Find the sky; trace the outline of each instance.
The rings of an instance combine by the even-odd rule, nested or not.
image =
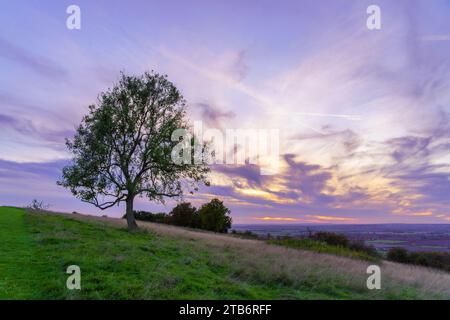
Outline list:
[[[279,129],[279,172],[272,175],[262,175],[257,164],[212,166],[211,185],[183,199],[198,206],[218,196],[231,210],[234,223],[450,223],[450,1],[438,0],[382,0],[208,1],[195,0],[183,1],[64,1],[0,0],[0,205],[26,206],[34,197],[50,204],[52,210],[121,216],[124,210],[123,206],[101,211],[75,198],[66,190],[56,185],[62,168],[70,163],[70,156],[65,147],[65,138],[71,138],[82,117],[101,92],[115,85],[121,72],[138,75],[151,70],[167,75],[187,99],[190,121],[202,121],[208,129]],[[69,30],[66,25],[68,5],[76,4],[81,9],[81,29]],[[366,11],[370,4],[381,8],[381,30],[369,30],[366,23],[369,16]],[[139,197],[135,209],[168,212],[175,205],[172,200],[161,206]]]

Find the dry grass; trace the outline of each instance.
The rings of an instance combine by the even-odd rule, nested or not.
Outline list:
[[[321,279],[321,281],[333,281],[344,286],[353,288],[357,291],[374,298],[378,297],[377,289],[369,292],[366,287],[366,280],[368,276],[366,272],[367,266],[374,263],[326,254],[287,248],[268,244],[262,241],[238,238],[229,235],[217,234],[209,232],[139,221],[139,227],[162,236],[191,241],[200,248],[208,248],[213,258],[212,261],[219,266],[224,264],[231,265],[236,277],[253,278],[258,281],[275,281],[295,286],[306,286],[313,287],[317,284],[314,279]],[[406,286],[416,288],[421,292],[439,294],[445,297],[450,297],[450,274],[440,271],[423,267],[400,264],[387,261],[380,262],[383,290],[394,290],[400,286]],[[121,219],[108,218],[75,214],[61,214],[73,219],[99,222],[118,227],[126,227],[126,222]]]

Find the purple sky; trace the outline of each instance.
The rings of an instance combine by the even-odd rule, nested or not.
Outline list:
[[[124,208],[113,208],[103,213],[76,199],[55,183],[70,158],[65,149],[64,138],[72,136],[75,127],[99,94],[117,81],[120,71],[137,75],[151,69],[168,75],[187,98],[191,120],[202,120],[207,126],[222,129],[280,129],[280,173],[270,176],[261,176],[258,166],[214,166],[211,178],[214,185],[186,198],[197,206],[214,196],[222,198],[231,209],[234,223],[290,223],[450,223],[450,2],[437,0],[371,1],[356,0],[300,1],[27,1],[3,1],[0,15],[0,205],[25,205],[37,198],[51,204],[53,209],[119,216]],[[66,29],[66,7],[76,3],[81,9],[81,30]],[[367,30],[367,7],[372,4],[381,6],[382,30]],[[173,203],[169,202],[166,207],[138,198],[136,209],[169,211]]]

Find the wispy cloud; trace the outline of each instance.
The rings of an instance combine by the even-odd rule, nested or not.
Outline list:
[[[208,127],[213,128],[223,128],[222,120],[232,119],[236,117],[236,114],[232,111],[224,111],[219,108],[212,105],[208,103],[197,103],[192,106],[195,108],[199,108],[201,113],[201,120],[203,120]]]
[[[24,49],[1,37],[0,38],[0,57],[22,65],[34,71],[40,75],[48,78],[54,80],[59,80],[63,79],[67,77],[67,71],[56,63],[43,56],[38,56],[32,53],[26,49]]]
[[[28,23],[0,30],[0,61],[3,79],[0,95],[0,159],[12,161],[0,163],[5,193],[9,184],[30,194],[47,188],[58,197],[52,176],[29,162],[39,162],[60,168],[53,161],[67,157],[63,152],[63,138],[70,137],[88,104],[94,102],[97,94],[113,84],[120,69],[137,74],[150,69],[167,74],[188,99],[190,119],[204,121],[207,126],[220,128],[279,128],[281,133],[280,173],[274,176],[261,176],[258,166],[213,166],[213,186],[189,198],[198,205],[214,196],[222,197],[233,210],[233,216],[251,221],[256,216],[283,219],[297,219],[301,222],[333,223],[410,221],[431,222],[447,221],[450,204],[450,139],[449,134],[450,78],[448,5],[444,2],[414,1],[383,1],[383,26],[381,32],[369,32],[365,26],[365,3],[348,0],[344,6],[330,3],[326,11],[312,1],[293,1],[283,6],[263,2],[257,6],[262,15],[255,15],[252,4],[220,6],[205,2],[200,9],[181,3],[178,13],[160,3],[136,3],[132,18],[121,15],[129,6],[118,2],[115,10],[105,7],[98,19],[89,23],[89,32],[68,33],[50,2],[27,4]],[[2,10],[4,25],[11,24],[13,13],[25,7],[18,2],[8,2]],[[93,1],[81,1],[86,11],[97,9]],[[164,13],[170,14],[174,19],[165,20]],[[205,20],[197,19],[200,13],[209,18]],[[289,14],[290,8],[298,8],[294,15]],[[42,34],[51,35],[45,39],[40,38]],[[12,171],[12,162],[18,166]],[[142,201],[139,205],[151,205]]]
[[[33,123],[33,121],[22,118],[19,118],[3,114],[0,114],[0,124],[3,128],[1,129],[5,130],[8,128],[13,130],[18,133],[29,138],[29,139],[40,138],[48,142],[55,142],[63,145],[66,138],[73,137],[75,130],[69,130],[57,131],[43,127],[39,128]]]
[[[325,216],[319,215],[307,215],[307,217],[312,218],[323,221],[336,222],[354,222],[358,219],[346,217]]]
[[[280,222],[278,221],[287,222],[298,222],[303,220],[297,218],[281,217],[272,217],[266,216],[264,217],[257,217],[253,218],[256,220],[267,221],[273,221]]]

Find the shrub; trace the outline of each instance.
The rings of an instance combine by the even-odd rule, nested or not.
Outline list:
[[[317,252],[334,254],[354,258],[374,261],[378,261],[381,257],[373,246],[367,246],[363,241],[355,240],[349,240],[345,235],[328,232],[318,232],[314,234],[309,230],[308,236],[298,238],[294,238],[289,236],[277,236],[275,240],[268,237],[268,242],[274,244],[281,245],[293,248],[309,250]]]
[[[154,213],[143,211],[134,211],[135,219],[141,221],[145,221],[159,223],[166,223],[168,218],[168,215],[164,213]],[[126,214],[121,218],[126,219]]]
[[[215,198],[208,203],[203,205],[198,211],[200,222],[200,227],[203,229],[212,231],[217,232],[226,233],[231,226],[232,220],[230,216],[230,210],[222,204],[223,202]]]
[[[245,232],[233,230],[230,232],[234,235],[241,238],[250,239],[258,239],[261,238],[257,235],[259,234],[254,233],[249,230],[243,231]]]
[[[378,261],[379,257],[378,255],[374,256],[362,251],[353,250],[347,247],[330,245],[322,241],[318,241],[308,237],[302,238],[280,237],[277,239],[272,239],[267,241],[268,243],[292,248],[297,249],[308,250],[321,253],[325,253],[370,261]]]
[[[47,204],[46,204],[42,201],[38,201],[37,199],[33,199],[30,205],[28,205],[28,208],[32,210],[40,211],[44,211],[48,209],[51,206]]]
[[[410,255],[409,260],[413,263],[424,266],[436,268],[448,271],[450,271],[450,252],[412,252]]]
[[[153,217],[153,221],[151,222],[160,223],[168,223],[169,217],[166,213],[162,212],[158,212],[160,213],[154,213],[152,219]]]
[[[402,248],[393,248],[389,250],[387,255],[387,259],[392,261],[417,265],[441,269],[443,270],[450,271],[450,253],[446,252],[412,252],[410,253],[406,250]]]
[[[387,259],[393,261],[403,263],[408,263],[409,261],[408,251],[403,248],[396,247],[390,249],[387,254]]]
[[[202,206],[200,210],[197,211],[190,203],[186,202],[179,203],[169,214],[161,213],[154,213],[143,211],[134,211],[135,218],[136,220],[170,224],[179,226],[202,229],[217,232],[226,233],[231,226],[232,219],[229,215],[231,211],[223,205],[223,202],[217,199],[213,199],[212,201]],[[245,236],[255,238],[255,235],[246,233]],[[121,218],[126,219],[126,214]]]
[[[360,240],[353,240],[355,241],[350,241],[349,245],[348,243],[348,248],[352,250],[353,250],[366,253],[367,254],[375,257],[379,256],[379,254],[375,248],[376,247],[374,247],[370,245],[366,245],[364,241]]]
[[[317,232],[311,236],[312,239],[318,241],[324,242],[328,244],[333,246],[337,246],[348,247],[349,243],[349,242],[348,238],[344,235],[330,232]]]
[[[169,223],[178,226],[182,226],[187,227],[196,228],[200,227],[200,220],[196,208],[191,205],[191,203],[185,202],[181,202],[177,206],[173,208],[169,215]]]

